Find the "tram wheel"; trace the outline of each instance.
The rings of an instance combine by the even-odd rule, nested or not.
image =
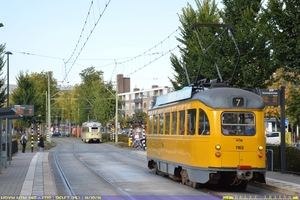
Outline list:
[[[191,182],[191,187],[195,189],[200,189],[200,183],[195,182]]]
[[[247,180],[243,180],[238,186],[237,184],[238,189],[245,190],[247,188],[248,182]]]

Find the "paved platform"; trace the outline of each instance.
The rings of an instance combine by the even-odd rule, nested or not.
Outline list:
[[[55,185],[55,181],[53,178],[49,162],[48,161],[49,156],[49,152],[45,151],[41,152],[32,152],[28,151],[24,153],[20,151],[12,157],[12,161],[7,163],[7,167],[2,166],[0,177],[0,200],[4,196],[10,197],[11,196],[35,196],[39,197],[44,196],[53,196],[57,195]],[[288,174],[283,174],[279,172],[267,171],[267,184],[254,183],[261,187],[265,187],[271,190],[288,195],[296,195],[300,196],[300,176],[296,175]],[[134,150],[130,152],[143,158],[146,158],[146,152],[142,150]]]
[[[36,196],[38,197],[52,195],[50,196],[56,195],[56,190],[49,163],[48,162],[48,152],[36,152],[26,151],[24,154],[20,151],[12,157],[12,161],[7,161],[6,166],[2,166],[0,177],[0,193],[1,197],[5,196],[9,199],[10,196]]]

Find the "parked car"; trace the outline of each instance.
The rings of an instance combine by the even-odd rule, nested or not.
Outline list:
[[[55,132],[53,132],[52,136],[59,137],[61,136],[61,133],[57,131]]]
[[[61,132],[61,136],[68,137],[70,136],[70,133],[66,131],[65,132]]]
[[[266,143],[268,144],[272,144],[279,145],[280,143],[280,134],[277,132],[269,132],[267,133],[266,134]]]
[[[121,134],[125,134],[128,135],[130,133],[130,129],[124,128],[121,133]]]

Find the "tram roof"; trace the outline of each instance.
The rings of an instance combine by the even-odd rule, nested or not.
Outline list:
[[[102,124],[100,122],[96,121],[87,121],[89,122],[85,122],[81,125],[84,126],[102,126]]]
[[[228,88],[224,87],[226,88],[215,88],[201,92],[195,93],[191,99],[195,99],[199,100],[205,104],[206,105],[213,108],[235,108],[237,107],[232,104],[232,100],[235,98],[243,98],[244,100],[244,105],[242,108],[262,109],[266,106],[261,96],[258,95],[254,93],[243,89],[235,88]]]
[[[163,95],[158,97],[158,101],[154,107],[160,107],[158,106],[168,105],[184,101],[195,100],[200,101],[209,107],[218,109],[225,108],[237,108],[237,106],[233,105],[233,100],[237,98],[243,99],[243,106],[238,108],[243,108],[262,109],[266,106],[261,96],[249,91],[243,89],[226,87],[214,88],[210,89],[206,88],[204,91],[200,91],[193,94],[192,93],[191,87],[186,87],[181,91],[177,91],[170,96],[166,96],[172,94]]]

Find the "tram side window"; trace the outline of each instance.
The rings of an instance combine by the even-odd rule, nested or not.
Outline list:
[[[177,133],[177,112],[172,112],[172,128],[173,132],[172,130],[172,135],[176,135]]]
[[[187,134],[190,135],[195,135],[196,119],[196,109],[192,109],[188,110],[188,130]]]
[[[148,134],[153,134],[152,132],[153,130],[153,126],[152,128],[153,122],[153,117],[151,114],[149,117],[149,130]]]
[[[159,123],[160,121],[159,130],[159,134],[163,134],[164,124],[164,114],[160,114],[160,116]]]
[[[184,135],[185,133],[186,128],[185,125],[185,111],[183,110],[184,111],[180,111],[180,117],[179,115],[180,119],[180,125],[179,129],[180,131],[180,135]]]
[[[170,134],[170,113],[166,113],[165,116],[165,134],[168,135]]]
[[[154,122],[153,127],[153,134],[157,134],[158,123],[159,119],[158,121],[158,115],[154,115],[154,119],[153,124]]]
[[[244,135],[251,136],[255,135],[256,131],[255,126],[255,117],[253,113],[249,112],[225,112],[223,113],[222,114],[222,125],[221,129],[223,135]]]
[[[209,120],[204,110],[200,109],[199,110],[199,130],[198,135],[210,135],[210,125]]]

